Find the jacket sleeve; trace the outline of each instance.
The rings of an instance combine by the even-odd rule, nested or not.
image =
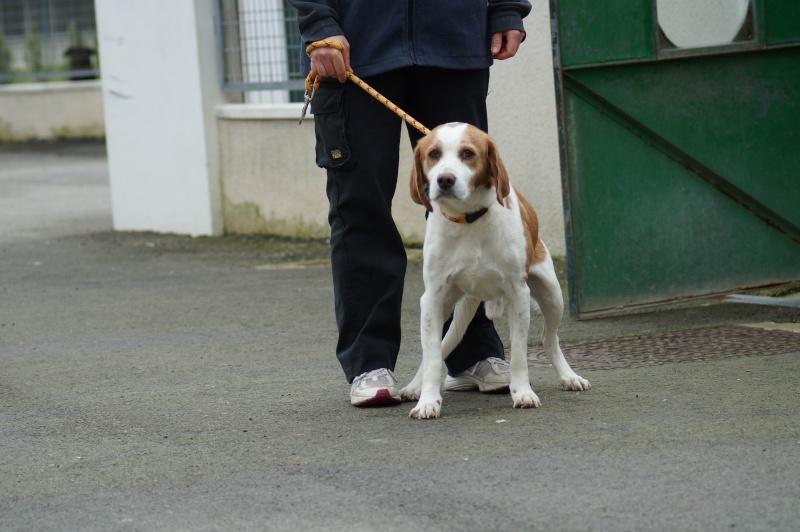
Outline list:
[[[289,4],[296,8],[298,12],[297,20],[304,44],[306,44],[333,36],[344,34],[339,24],[338,9],[338,0],[287,0]]]
[[[525,31],[522,19],[529,14],[532,8],[531,3],[527,0],[488,0],[488,27],[490,35],[507,30],[518,30],[524,33]]]

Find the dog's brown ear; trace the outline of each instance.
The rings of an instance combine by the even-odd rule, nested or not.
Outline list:
[[[412,200],[416,203],[425,206],[428,211],[433,211],[428,195],[428,181],[427,176],[424,171],[423,162],[423,151],[422,146],[424,142],[420,141],[417,145],[414,151],[414,159],[411,171],[410,180],[410,195]]]
[[[497,199],[500,204],[504,206],[504,200],[510,193],[510,182],[509,177],[498,151],[496,144],[489,138],[488,145],[488,157],[492,175],[495,180]]]

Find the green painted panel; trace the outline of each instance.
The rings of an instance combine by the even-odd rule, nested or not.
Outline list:
[[[752,16],[755,40],[708,48],[664,51],[656,58],[654,28],[654,0],[550,0],[557,18],[555,43],[559,44],[559,111],[564,173],[571,311],[582,316],[628,307],[719,293],[754,286],[800,280],[800,45],[800,3],[796,0],[755,0]]]
[[[650,145],[596,107],[568,90],[563,97],[568,126],[569,182],[573,275],[573,311],[577,308],[582,315],[629,305],[651,303],[689,296],[717,293],[740,287],[800,278],[800,245],[778,232]]]
[[[562,64],[566,67],[651,59],[655,59],[655,47],[652,0],[559,0],[556,4],[558,12]]]
[[[697,160],[796,226],[800,226],[800,47],[766,51],[692,58],[658,63],[623,65],[610,68],[573,71],[571,75],[594,92]],[[577,150],[591,149],[590,143],[600,142],[604,147],[609,143],[601,138],[583,138]]]
[[[797,0],[764,0],[765,8],[767,39],[768,45],[777,45],[793,43],[800,43],[800,2]]]

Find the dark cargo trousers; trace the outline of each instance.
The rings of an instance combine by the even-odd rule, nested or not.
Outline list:
[[[353,82],[341,83],[327,79],[318,90],[311,104],[315,120],[317,165],[327,169],[331,254],[336,318],[339,334],[336,355],[349,382],[362,373],[381,368],[394,369],[400,346],[400,318],[406,262],[404,246],[391,214],[391,206],[397,179],[402,120]],[[486,99],[489,77],[489,70],[448,70],[430,67],[409,67],[363,79],[371,86],[427,127],[455,121],[468,122],[487,131]],[[445,362],[451,376],[490,356],[503,357],[503,345],[491,321],[487,320],[482,304],[461,343]],[[409,126],[411,141],[414,146],[422,134]]]

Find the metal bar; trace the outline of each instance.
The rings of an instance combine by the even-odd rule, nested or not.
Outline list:
[[[794,242],[800,245],[800,228],[702,163],[643,124],[589,88],[567,72],[563,72],[563,78],[565,87],[604,114],[701,179],[779,232]]]
[[[214,2],[215,8],[214,16],[215,18],[215,26],[217,49],[218,75],[220,86],[225,86],[226,74],[227,70],[224,56],[223,47],[224,39],[222,21],[222,0],[217,0]]]
[[[223,92],[239,92],[263,90],[305,90],[304,80],[288,80],[290,81],[272,82],[226,82],[223,86]]]
[[[563,91],[563,67],[561,58],[560,37],[558,14],[558,0],[550,0],[551,28],[551,45],[553,57],[556,105],[562,190],[562,199],[564,214],[566,249],[566,260],[570,315],[578,316],[577,282],[574,234],[571,211],[571,200],[568,158],[568,146],[565,127],[566,121]]]
[[[676,305],[701,300],[716,299],[723,300],[732,294],[737,294],[738,292],[797,285],[800,281],[800,279],[794,279],[795,280],[782,281],[771,283],[766,283],[755,285],[742,286],[723,291],[711,291],[683,296],[675,296],[660,300],[641,303],[634,303],[625,305],[624,309],[618,308],[606,308],[588,311],[584,310],[576,316],[578,320],[614,316],[619,316],[621,311],[630,312],[645,310],[669,304]]]
[[[789,43],[768,45],[764,44],[753,45],[746,43],[741,45],[734,44],[726,45],[719,47],[714,47],[680,50],[674,53],[668,53],[660,55],[656,59],[608,61],[601,63],[587,64],[565,67],[562,69],[566,72],[580,71],[594,69],[599,69],[616,66],[625,66],[634,64],[651,63],[658,61],[671,61],[690,58],[726,55],[734,55],[756,51],[790,49],[795,48],[800,48],[800,43]]]

